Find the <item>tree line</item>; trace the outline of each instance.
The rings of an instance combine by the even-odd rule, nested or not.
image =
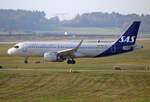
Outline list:
[[[79,14],[74,18],[72,20],[68,20],[60,21],[58,17],[57,16],[55,17],[49,18],[51,19],[46,18],[46,16],[45,12],[41,11],[36,11],[18,10],[4,9],[0,9],[0,30],[2,31],[17,30],[30,31],[39,30],[37,31],[44,30],[51,30],[56,29],[62,27],[100,27],[104,28],[113,27],[119,27],[125,28],[134,21],[138,20],[142,21],[141,27],[141,31],[145,33],[150,33],[150,15],[146,15],[130,14],[125,15],[113,12],[114,13],[105,13],[99,12],[85,13],[81,15]]]
[[[67,21],[63,21],[63,25],[65,26],[80,27],[103,27],[101,28],[114,27],[125,28],[134,21],[139,21],[143,22],[141,24],[140,31],[144,32],[145,33],[150,33],[150,15],[145,15],[141,14],[143,15],[131,14],[125,15],[113,12],[114,13],[106,13],[98,12],[95,12],[91,13],[87,13],[80,15],[78,14],[74,19]]]
[[[39,31],[42,30],[46,30],[50,29],[49,30],[53,29],[57,26],[58,26],[60,22],[59,21],[58,17],[54,17],[50,19],[48,19],[44,16],[46,16],[45,12],[38,11],[34,11],[18,10],[5,10],[1,9],[0,12],[0,30],[6,31],[13,30],[21,30],[25,31],[24,30],[28,31],[39,30]]]

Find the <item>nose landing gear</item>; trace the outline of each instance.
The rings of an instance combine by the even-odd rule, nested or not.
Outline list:
[[[25,57],[24,63],[27,64],[28,64],[28,57]]]

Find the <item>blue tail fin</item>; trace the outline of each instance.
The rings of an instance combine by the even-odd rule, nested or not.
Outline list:
[[[137,36],[140,24],[140,21],[137,21],[133,22],[133,23],[121,37],[115,42],[115,46],[125,46],[134,45],[136,41]]]
[[[134,45],[136,41],[137,36],[140,24],[140,21],[137,21],[133,22],[133,23],[121,37],[109,48],[105,51],[99,55],[95,57],[97,57],[108,56],[117,54],[126,52],[133,51],[134,49]]]

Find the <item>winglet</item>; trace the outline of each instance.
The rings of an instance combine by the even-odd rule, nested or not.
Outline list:
[[[80,47],[83,41],[82,39],[79,44],[78,43],[77,48],[76,46],[73,50],[76,52]]]

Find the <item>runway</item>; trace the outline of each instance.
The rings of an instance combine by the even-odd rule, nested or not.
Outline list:
[[[6,69],[0,69],[0,71],[42,71],[57,72],[122,72],[137,73],[150,73],[150,70],[119,70],[105,69],[107,70],[101,69],[102,70],[98,69],[25,69],[19,68],[21,69],[17,68],[8,68]]]

